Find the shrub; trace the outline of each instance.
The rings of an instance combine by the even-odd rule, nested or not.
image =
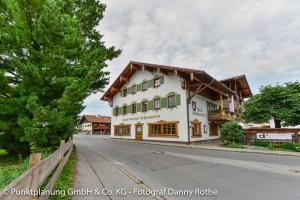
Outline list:
[[[280,147],[287,150],[295,150],[295,144],[294,144],[291,142],[286,142],[282,143]]]
[[[224,123],[221,129],[221,139],[224,144],[233,143],[240,143],[240,142],[245,134],[242,128],[238,123],[239,122],[233,121],[228,122]]]
[[[295,145],[294,143],[294,150],[298,152],[300,152],[300,143],[296,143]]]
[[[254,142],[254,146],[265,147],[269,147],[270,143],[267,141],[257,140]]]
[[[2,156],[7,155],[7,151],[3,149],[0,148],[0,156]]]

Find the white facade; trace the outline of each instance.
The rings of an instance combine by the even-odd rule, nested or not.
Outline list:
[[[81,126],[81,130],[83,134],[87,134],[88,135],[92,134],[92,123],[83,123]]]
[[[156,140],[165,141],[184,142],[188,142],[188,131],[190,124],[190,122],[196,119],[201,122],[201,137],[191,137],[192,134],[190,130],[190,141],[196,141],[214,139],[220,138],[217,136],[209,137],[209,126],[207,108],[207,103],[208,99],[198,95],[194,96],[191,101],[196,102],[196,111],[192,107],[192,103],[189,104],[189,117],[187,110],[187,91],[181,87],[180,77],[176,76],[174,73],[164,74],[152,73],[148,71],[138,70],[130,77],[128,81],[121,89],[130,87],[134,84],[142,83],[143,81],[152,79],[158,75],[164,77],[164,82],[158,87],[153,87],[149,88],[145,91],[139,91],[134,94],[129,94],[125,97],[121,96],[121,92],[119,92],[113,96],[112,103],[113,109],[117,106],[121,107],[125,104],[130,105],[134,102],[139,103],[145,100],[153,100],[156,96],[165,97],[170,93],[176,93],[176,95],[180,95],[180,104],[173,108],[162,108],[158,110],[149,110],[145,112],[129,113],[125,115],[119,114],[121,115],[116,116],[112,112],[111,127],[111,137],[113,138],[136,139],[135,128],[135,124],[139,123],[143,124],[143,140]],[[162,120],[167,122],[170,121],[178,121],[178,137],[154,137],[148,135],[148,123],[158,122]],[[130,125],[130,136],[115,136],[115,126],[122,124]],[[205,128],[207,132],[204,132]]]

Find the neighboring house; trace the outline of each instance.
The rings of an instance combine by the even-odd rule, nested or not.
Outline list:
[[[92,135],[90,134],[97,135],[108,135],[110,134],[111,124],[111,118],[106,116],[85,115],[84,115],[83,115],[80,120],[80,124],[79,128],[81,133],[83,134]]]
[[[300,127],[300,125],[296,126],[287,126],[285,127],[283,126],[284,122],[280,120],[274,119],[274,117],[273,117],[269,120],[270,128],[294,128],[299,129]]]
[[[229,120],[233,120],[239,115],[244,98],[252,96],[250,88],[244,75],[220,81],[217,80],[203,71],[199,70],[175,67],[144,63],[131,61],[125,68],[102,97],[101,99],[109,102],[112,108],[112,119],[111,138],[118,138],[144,140],[154,140],[180,142],[186,142],[216,139],[220,137],[220,125]]]

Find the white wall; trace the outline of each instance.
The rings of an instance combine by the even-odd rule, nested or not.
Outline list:
[[[191,137],[191,141],[198,141],[212,139],[216,139],[220,137],[220,133],[219,132],[219,136],[209,136],[209,123],[208,119],[207,102],[208,101],[212,102],[212,101],[206,98],[199,95],[195,95],[192,99],[190,104],[189,106],[189,110],[190,122],[196,119],[200,121],[201,123],[201,127],[202,135],[201,137]],[[192,101],[196,102],[196,111],[193,111],[192,105]],[[204,133],[204,125],[208,126],[207,127],[207,133]],[[192,132],[190,127],[190,135],[192,136]],[[214,103],[218,105],[219,105],[219,103],[213,102]]]
[[[164,83],[156,88],[150,88],[145,91],[139,91],[135,94],[130,94],[125,97],[121,97],[120,92],[113,97],[113,107],[117,106],[115,105],[121,106],[125,103],[130,106],[134,100],[137,103],[142,102],[143,99],[152,100],[156,96],[166,97],[168,93],[173,92],[180,94],[181,100],[181,104],[175,108],[163,108],[159,110],[151,110],[144,113],[143,112],[133,113],[135,114],[129,113],[125,115],[114,116],[112,112],[112,120],[111,122],[112,126],[111,137],[115,138],[120,137],[120,138],[135,139],[135,124],[139,122],[144,123],[143,128],[143,139],[146,140],[178,141],[187,142],[187,128],[188,130],[187,121],[186,96],[185,90],[181,88],[180,78],[171,73],[170,75],[158,74],[164,76]],[[152,122],[156,122],[160,120],[173,121],[179,121],[178,128],[179,138],[157,137],[148,137],[148,127],[147,123]],[[157,74],[146,71],[139,70],[133,74],[127,84],[122,87],[129,87],[133,85],[133,83],[137,84],[142,83],[142,81],[146,79],[148,80],[153,78]],[[114,125],[118,125],[122,123],[127,124],[131,124],[131,136],[114,136]],[[141,119],[144,117],[151,116],[155,115],[159,115],[159,117],[152,119]],[[130,118],[136,118],[140,118],[137,120],[127,120]]]
[[[81,126],[81,130],[87,134],[92,134],[92,123],[83,123]]]

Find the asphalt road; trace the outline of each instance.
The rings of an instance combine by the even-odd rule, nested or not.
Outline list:
[[[160,191],[166,188],[171,196],[164,195],[168,199],[211,199],[234,200],[300,200],[300,157],[284,156],[266,155],[246,153],[230,152],[208,150],[183,148],[157,145],[132,143],[124,141],[111,140],[105,137],[97,136],[75,136],[74,139],[79,155],[84,149],[85,159],[96,166],[97,158],[89,159],[87,155],[97,153],[110,157],[116,163],[122,166],[139,178],[147,185],[158,191]],[[217,195],[203,195],[204,190],[217,191]],[[176,196],[175,191],[185,192],[185,195]],[[192,196],[187,196],[191,190]],[[95,174],[95,176],[101,176],[101,174]],[[95,169],[93,173],[97,173]]]

